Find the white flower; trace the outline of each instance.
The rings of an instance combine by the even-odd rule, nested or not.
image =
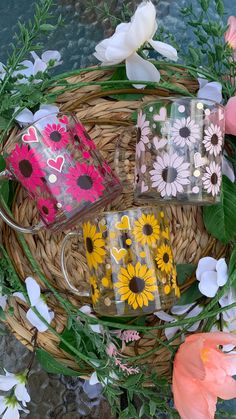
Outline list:
[[[166,337],[168,340],[172,338],[179,331],[185,326],[175,326],[174,324],[179,320],[178,316],[181,316],[187,313],[184,317],[185,318],[189,318],[194,317],[198,315],[202,312],[203,308],[198,305],[194,307],[192,307],[196,304],[192,303],[194,304],[183,305],[183,306],[179,305],[172,307],[171,311],[174,316],[168,314],[163,311],[159,311],[154,313],[158,318],[164,321],[168,322],[173,323],[173,327],[167,328],[165,329],[165,333]],[[191,332],[193,332],[197,330],[200,324],[200,321],[199,321],[190,326],[187,330]]]
[[[221,185],[222,178],[222,174],[220,165],[213,161],[214,162],[211,162],[209,166],[206,167],[206,170],[202,178],[203,184],[204,189],[210,194],[211,193],[213,197],[219,194]]]
[[[222,95],[222,85],[218,82],[208,82],[208,80],[204,78],[198,78],[199,86],[200,87],[198,93],[197,92],[197,97],[201,99],[208,99],[214,101],[218,103],[221,103],[223,98]]]
[[[33,112],[27,108],[23,109],[15,118],[19,125],[23,127],[34,123],[40,119],[50,115],[53,114],[57,114],[59,113],[59,109],[56,105],[46,104],[41,104],[39,110],[37,111],[33,114]],[[48,121],[49,120],[45,120],[43,125],[47,125]],[[14,110],[17,111],[17,108]],[[50,121],[51,123],[51,119],[50,117]]]
[[[7,303],[7,295],[1,295],[0,293],[0,307],[1,307],[3,311],[5,311]]]
[[[126,66],[126,73],[129,80],[151,81],[158,82],[160,81],[160,73],[152,63],[142,58],[137,53],[138,50],[147,43],[151,45],[157,52],[169,59],[176,61],[178,57],[176,49],[165,43],[152,40],[157,30],[156,11],[155,7],[151,1],[143,1],[138,7],[134,15],[129,23],[122,23],[118,25],[115,32],[111,37],[104,40],[96,46],[94,56],[105,65],[115,65],[120,63],[125,60]],[[137,88],[142,88],[146,85],[136,85]]]
[[[2,419],[18,419],[20,418],[19,411],[24,411],[25,413],[29,413],[29,411],[21,407],[14,396],[9,396],[3,397],[5,396],[0,396],[0,415],[2,415],[3,413]]]
[[[215,296],[219,288],[225,285],[228,279],[228,270],[227,265],[224,258],[217,260],[211,257],[204,257],[199,260],[196,272],[196,277],[199,282],[199,289],[202,294],[206,296],[211,298]]]
[[[8,391],[14,387],[14,392],[16,397],[18,401],[22,402],[23,406],[27,406],[25,405],[30,401],[30,397],[26,388],[26,381],[27,381],[25,372],[17,374],[15,374],[9,373],[6,369],[5,371],[6,375],[0,375],[0,390],[3,391]]]
[[[212,124],[210,124],[210,125],[205,131],[205,133],[203,143],[205,147],[206,151],[208,151],[210,155],[214,154],[214,156],[216,156],[220,154],[222,149],[223,140],[223,136],[220,127],[216,125]]]
[[[172,139],[175,143],[175,144],[181,146],[179,147],[183,147],[186,145],[191,146],[189,145],[193,144],[200,139],[200,129],[199,125],[194,122],[190,117],[186,117],[188,118],[182,118],[175,121],[171,130]]]
[[[91,306],[87,305],[83,305],[79,310],[85,314],[86,314],[91,317],[96,318],[96,317],[92,312]],[[98,333],[103,333],[103,327],[98,324],[89,324],[89,326],[93,332]]]
[[[35,62],[38,60],[38,65],[40,62],[43,67],[44,67],[45,63],[48,68],[49,64],[51,67],[55,67],[61,64],[62,63],[61,58],[61,54],[56,50],[47,50],[42,54],[41,59],[33,50],[31,53],[32,57],[34,58]]]
[[[149,139],[148,135],[150,134],[150,130],[149,126],[150,122],[146,120],[146,114],[143,114],[141,110],[138,114],[137,123],[137,136],[136,153],[139,158],[140,156],[142,151],[145,151],[145,143],[146,145],[149,141]]]
[[[235,181],[235,175],[232,163],[227,159],[227,155],[226,152],[223,156],[222,165],[222,174],[223,174],[229,178],[233,184]]]
[[[50,324],[54,317],[54,311],[50,310],[43,298],[41,297],[41,293],[40,288],[38,284],[34,278],[28,277],[25,282],[28,295],[30,301],[31,307],[35,308],[46,321]],[[36,327],[39,332],[44,332],[49,328],[36,314],[31,308],[27,311],[26,316],[29,322],[35,327]],[[26,302],[25,296],[21,293],[17,292],[12,295],[19,298]]]
[[[153,166],[154,166],[154,170],[150,171],[152,183],[152,188],[157,188],[160,193],[162,197],[167,196],[176,196],[178,192],[183,192],[183,186],[189,184],[190,182],[189,178],[190,174],[189,167],[189,163],[184,162],[183,157],[177,155],[176,153],[170,154],[165,153],[163,156],[157,156]]]
[[[104,388],[108,383],[112,383],[113,381],[118,379],[118,376],[113,372],[109,373],[109,377],[105,377],[101,380],[99,380],[96,372],[94,372],[91,376],[89,380],[89,384],[92,385],[101,384]]]

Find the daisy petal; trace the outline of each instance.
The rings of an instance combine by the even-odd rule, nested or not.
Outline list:
[[[218,290],[217,277],[217,273],[212,271],[205,271],[201,276],[201,280],[199,283],[199,289],[202,294],[208,297],[213,298],[216,294]]]
[[[150,45],[160,54],[165,57],[173,61],[177,61],[178,59],[178,54],[176,49],[170,45],[166,43],[158,41],[150,40],[149,41]]]
[[[158,82],[160,81],[160,73],[152,63],[142,58],[136,53],[135,53],[126,59],[126,68],[127,76],[129,80],[136,80]],[[145,87],[145,85],[134,85],[135,87],[140,89]]]

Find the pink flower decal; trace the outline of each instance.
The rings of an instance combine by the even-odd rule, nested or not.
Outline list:
[[[39,198],[37,202],[38,209],[43,219],[48,223],[52,223],[55,221],[56,217],[56,204],[55,200],[43,198]]]
[[[97,200],[102,194],[104,190],[103,179],[98,172],[94,166],[83,164],[77,163],[75,167],[71,167],[66,177],[66,184],[69,186],[66,192],[72,195],[74,199],[75,199],[79,202],[82,200],[93,202]]]
[[[74,139],[77,142],[82,142],[83,144],[91,149],[96,149],[96,145],[95,144],[81,123],[76,123],[73,131]]]
[[[45,175],[44,169],[46,165],[43,161],[41,155],[37,153],[34,149],[30,149],[27,144],[21,147],[17,144],[15,148],[8,158],[7,161],[13,171],[15,175],[24,187],[30,191],[35,191],[37,187],[43,187],[44,184],[42,179]]]
[[[234,16],[230,16],[227,23],[229,26],[228,30],[225,33],[225,40],[228,44],[233,50],[236,50],[236,19]]]
[[[214,419],[216,408],[217,398],[228,400],[236,397],[236,381],[232,378],[236,373],[236,354],[226,354],[220,351],[220,346],[231,344],[236,346],[236,336],[229,333],[219,332],[211,333],[201,333],[189,336],[180,347],[175,357],[174,363],[173,380],[173,390],[175,406],[179,413],[182,419]]]
[[[53,151],[62,149],[62,148],[66,147],[69,142],[70,136],[68,132],[59,124],[48,124],[45,128],[43,132],[43,137],[42,139],[45,144],[53,150]]]

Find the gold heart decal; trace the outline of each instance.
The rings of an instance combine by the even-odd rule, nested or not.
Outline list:
[[[121,221],[116,223],[115,226],[117,229],[121,230],[125,230],[129,229],[129,230],[131,229],[130,225],[130,221],[128,216],[127,215],[123,215],[125,216],[122,216]]]
[[[115,260],[118,265],[119,261],[125,257],[127,253],[127,250],[123,248],[119,249],[118,249],[115,247],[114,246],[111,250],[111,254],[112,256]]]

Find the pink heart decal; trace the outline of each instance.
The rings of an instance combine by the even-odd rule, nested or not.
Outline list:
[[[67,116],[66,115],[62,116],[59,120],[60,122],[67,125],[69,121]]]
[[[62,171],[62,168],[64,164],[64,157],[60,155],[55,159],[51,159],[53,158],[48,159],[47,162],[48,166],[57,171],[60,172]]]
[[[27,133],[22,136],[22,141],[26,143],[31,143],[38,142],[38,139],[35,128],[34,127],[30,127],[27,132]]]
[[[167,116],[167,112],[166,108],[162,107],[159,112],[159,114],[155,114],[153,118],[154,120],[154,121],[158,122],[165,121]]]

